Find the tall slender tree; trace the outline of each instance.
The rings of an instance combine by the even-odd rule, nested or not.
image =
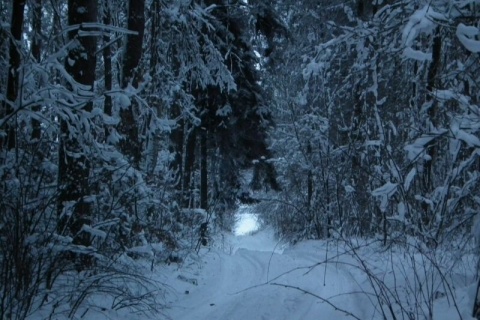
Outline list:
[[[14,0],[13,5],[11,23],[11,37],[9,43],[9,62],[7,86],[7,90],[6,94],[7,100],[2,103],[2,112],[0,112],[0,117],[11,117],[19,106],[16,106],[19,93],[21,89],[19,86],[19,68],[21,64],[21,54],[23,26],[24,18],[25,0]],[[15,148],[16,144],[16,133],[17,127],[13,120],[7,121],[6,130],[6,139],[0,137],[0,151],[5,147],[10,150]]]
[[[105,30],[103,38],[104,46],[103,51],[104,73],[105,91],[107,92],[112,90],[113,86],[112,54],[112,49],[111,36],[109,31]],[[111,1],[103,1],[102,6],[103,24],[107,26],[112,24]],[[105,98],[104,107],[104,111],[106,115],[111,116],[113,115],[112,110],[112,98],[110,94],[106,94]],[[109,133],[109,132],[107,127],[105,134],[107,138]]]
[[[85,245],[90,245],[90,236],[81,232],[83,225],[91,223],[91,206],[86,198],[90,193],[90,187],[89,180],[91,165],[87,152],[90,141],[84,138],[90,136],[89,127],[85,125],[84,121],[92,110],[93,87],[95,79],[96,57],[96,36],[95,32],[89,33],[91,26],[87,25],[97,22],[97,0],[68,0],[68,24],[73,29],[67,34],[70,41],[68,56],[65,63],[65,68],[72,77],[72,81],[67,85],[73,94],[73,98],[66,107],[71,111],[62,117],[60,125],[60,135],[58,177],[58,213],[61,217],[59,228],[61,232],[69,231],[74,237],[74,243]],[[73,203],[73,212],[66,212],[69,208]]]
[[[134,31],[138,34],[130,34],[126,36],[124,55],[122,70],[122,88],[128,91],[133,91],[138,89],[139,83],[143,75],[139,69],[141,59],[143,50],[143,41],[145,25],[145,19],[144,15],[145,5],[145,0],[130,0],[128,3],[128,8],[127,29]],[[121,106],[120,113],[121,122],[119,126],[119,132],[124,136],[120,143],[120,149],[129,159],[135,168],[139,168],[142,156],[141,141],[139,134],[138,124],[135,113],[139,107],[139,103],[135,97],[131,95],[129,106]]]
[[[41,61],[42,39],[42,0],[34,0],[32,6],[33,4],[32,13],[32,25],[33,33],[31,50],[32,52],[32,56],[37,64]],[[32,132],[31,137],[33,141],[39,141],[41,137],[41,129],[40,122],[36,119],[32,119]],[[40,111],[40,107],[36,106],[33,111],[38,112]]]
[[[219,39],[227,39],[226,43],[222,41],[216,43],[217,48],[225,57],[224,63],[228,66],[236,85],[235,90],[227,90],[210,85],[206,89],[197,92],[197,100],[202,111],[202,122],[201,127],[205,129],[207,135],[216,143],[211,145],[219,148],[224,173],[229,176],[219,177],[225,194],[216,196],[224,197],[228,194],[227,198],[233,196],[229,201],[234,201],[239,192],[240,169],[252,168],[254,163],[254,181],[252,185],[257,187],[261,185],[279,190],[275,170],[268,159],[272,157],[267,145],[267,131],[272,124],[271,112],[267,102],[266,93],[259,84],[260,78],[255,66],[259,61],[255,54],[252,43],[248,40],[248,35],[254,35],[252,31],[242,18],[247,14],[238,3],[231,7],[223,5],[223,1],[206,1],[206,5],[218,5],[211,14],[215,17],[216,35]],[[279,25],[272,12],[267,10],[267,6],[262,3],[256,5],[261,9],[251,11],[259,22],[260,30],[269,40],[280,31]],[[269,51],[274,48],[269,46]]]

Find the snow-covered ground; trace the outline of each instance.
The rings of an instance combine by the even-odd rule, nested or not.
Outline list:
[[[270,228],[258,230],[257,220],[254,214],[244,207],[241,211],[235,232],[216,241],[213,249],[202,249],[197,260],[186,263],[172,273],[167,284],[175,289],[167,298],[169,308],[165,311],[168,317],[175,320],[250,319],[254,320],[283,319],[315,320],[322,319],[384,319],[383,310],[386,319],[393,319],[387,299],[379,304],[380,293],[372,289],[371,281],[383,281],[385,285],[376,285],[376,289],[391,292],[384,297],[390,297],[393,313],[399,319],[403,319],[401,309],[413,319],[429,319],[428,307],[418,307],[416,303],[423,300],[424,293],[433,292],[433,320],[473,319],[470,315],[475,284],[468,262],[458,264],[459,267],[450,269],[451,287],[446,286],[434,271],[436,267],[416,265],[417,259],[425,259],[399,251],[382,252],[379,244],[358,243],[358,247],[341,245],[332,241],[306,241],[290,247],[276,241]],[[413,288],[421,284],[429,290],[422,289],[415,294]],[[356,257],[360,257],[366,261],[364,266]],[[367,270],[373,274],[367,277]],[[394,303],[397,296],[400,303]]]
[[[312,253],[293,250],[282,254],[272,236],[272,231],[267,229],[252,235],[229,239],[231,252],[221,252],[217,250],[203,253],[201,265],[192,265],[192,268],[184,268],[178,272],[183,278],[196,279],[197,283],[174,284],[178,292],[172,300],[167,314],[173,319],[180,320],[203,319],[319,319],[319,314],[324,319],[339,319],[344,315],[317,298],[292,288],[286,288],[285,285],[296,286],[327,298],[353,290],[349,272],[328,265],[326,272],[322,267],[310,271],[302,267],[308,266],[323,258]],[[352,296],[337,299],[345,309],[356,308],[356,299]],[[277,247],[276,253],[271,252]],[[324,284],[324,274],[327,278]]]
[[[347,243],[340,241],[304,241],[290,247],[276,240],[270,228],[260,226],[257,217],[250,207],[242,207],[239,211],[234,233],[217,236],[208,247],[202,247],[198,255],[193,254],[180,264],[156,265],[151,273],[149,262],[145,269],[145,276],[159,282],[166,295],[158,297],[167,304],[160,314],[129,314],[127,308],[115,312],[109,308],[112,304],[107,297],[103,302],[100,293],[90,303],[98,306],[83,310],[83,319],[131,319],[216,320],[272,320],[397,319],[472,320],[471,313],[476,283],[474,275],[476,260],[474,256],[456,256],[455,250],[434,254],[428,251],[406,250],[402,247],[386,249],[377,241],[351,240]],[[34,320],[47,318],[49,310],[34,313],[29,319]]]

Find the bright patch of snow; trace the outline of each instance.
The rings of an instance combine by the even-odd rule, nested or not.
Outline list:
[[[412,182],[417,172],[416,168],[412,168],[406,177],[404,183],[404,187],[405,191],[408,191],[410,188]]]
[[[382,186],[372,191],[371,194],[375,197],[379,197],[381,202],[380,207],[381,211],[383,212],[387,209],[388,201],[395,193],[397,189],[398,184],[389,182],[387,182]]]
[[[252,233],[258,230],[260,226],[258,219],[258,214],[249,212],[248,206],[242,206],[239,210],[236,221],[234,229],[234,235],[240,236]]]
[[[437,25],[436,20],[446,20],[445,16],[435,11],[430,3],[425,5],[422,9],[417,10],[410,18],[408,22],[403,31],[402,37],[406,47],[412,46],[415,40],[419,35],[423,33],[427,34],[431,34]]]
[[[251,233],[258,230],[259,226],[258,220],[258,216],[254,214],[243,214],[236,223],[235,231],[235,235],[239,236]]]
[[[462,23],[460,23],[457,27],[456,34],[458,38],[465,48],[470,51],[474,53],[476,53],[480,52],[480,41],[476,40],[476,39],[480,34],[480,30],[477,28],[473,26],[467,26]]]
[[[413,59],[419,61],[431,61],[432,59],[432,55],[431,53],[427,53],[417,50],[410,48],[412,47],[408,47],[404,49],[403,55],[407,58]]]

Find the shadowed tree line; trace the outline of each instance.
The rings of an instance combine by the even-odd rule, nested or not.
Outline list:
[[[267,132],[273,125],[268,96],[261,86],[255,47],[264,45],[254,40],[262,31],[269,39],[283,32],[275,25],[256,29],[254,21],[270,20],[257,9],[266,5],[226,1],[190,1],[130,0],[108,1],[86,0],[14,0],[0,3],[0,13],[3,22],[0,29],[1,66],[7,71],[0,78],[1,98],[0,121],[0,200],[1,282],[0,317],[21,319],[36,309],[50,307],[52,317],[59,303],[68,299],[71,307],[68,317],[82,311],[93,291],[115,287],[105,274],[114,274],[147,290],[151,285],[133,270],[126,274],[118,271],[133,268],[123,259],[149,258],[153,264],[187,252],[195,247],[200,226],[209,221],[222,224],[224,214],[234,208],[243,190],[250,182],[243,179],[243,170],[255,168],[255,187],[280,189],[273,165],[267,161],[272,155],[268,147]],[[110,294],[132,302],[135,309],[156,310],[154,294],[146,294],[145,299],[139,299],[132,292],[111,290]],[[72,273],[86,285],[84,290],[71,287],[63,297],[56,295],[54,289],[62,285]],[[135,253],[137,247],[148,248],[147,253]]]

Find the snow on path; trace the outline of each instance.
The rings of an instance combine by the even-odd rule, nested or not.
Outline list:
[[[248,235],[252,233],[257,231],[260,227],[258,219],[258,214],[253,213],[249,207],[250,206],[242,205],[238,210],[236,216],[236,222],[234,228],[234,234],[237,236],[241,236]]]
[[[297,287],[323,298],[328,299],[342,309],[354,312],[357,317],[363,318],[360,306],[355,295],[342,295],[357,290],[357,285],[345,268],[338,268],[333,264],[309,269],[314,263],[323,260],[326,251],[319,248],[310,248],[304,251],[289,249],[282,253],[282,248],[274,239],[272,230],[266,228],[252,235],[230,236],[225,240],[228,250],[214,250],[201,252],[200,262],[185,267],[178,271],[182,278],[170,284],[177,292],[171,299],[171,303],[166,313],[173,320],[212,320],[216,319],[241,320],[296,319],[300,320],[319,319],[353,319],[318,298],[296,289],[287,286]],[[316,249],[319,255],[313,257]],[[327,278],[324,284],[324,274]]]
[[[174,294],[167,297],[169,304],[165,314],[172,320],[321,320],[354,319],[383,319],[379,305],[368,277],[351,255],[344,255],[346,248],[333,241],[303,241],[291,247],[285,247],[274,238],[272,229],[259,227],[255,215],[246,208],[242,208],[234,235],[228,235],[216,241],[215,248],[210,250],[203,248],[197,260],[186,263],[179,269],[174,272],[167,284],[174,288]],[[370,271],[394,289],[393,293],[404,293],[408,296],[401,296],[403,307],[407,307],[412,300],[411,285],[409,278],[416,274],[421,276],[421,270],[414,271],[403,251],[384,253],[374,244],[366,247],[361,240],[362,248],[357,252],[368,265]],[[474,295],[475,284],[462,281],[455,290],[456,302],[452,303],[451,297],[440,297],[435,302],[434,320],[471,320],[470,312]],[[463,279],[461,270],[457,270],[459,278]],[[400,310],[395,310],[401,319]],[[327,264],[320,262],[329,260]],[[424,314],[420,311],[419,318]]]
[[[159,301],[165,301],[167,308],[160,305],[161,312],[158,316],[136,312],[127,308],[112,311],[112,306],[116,301],[101,292],[89,298],[81,312],[81,318],[94,320],[161,319],[186,320],[291,320],[384,319],[380,309],[389,307],[379,302],[365,272],[351,254],[342,255],[349,247],[342,247],[338,241],[303,241],[291,247],[286,247],[276,241],[272,229],[258,227],[258,218],[247,208],[243,208],[234,234],[215,239],[211,249],[202,248],[199,255],[189,256],[182,264],[158,265],[149,273],[151,261],[145,261],[145,277],[159,282],[162,292]],[[448,267],[449,255],[455,259],[459,258],[456,253],[442,252],[440,262],[447,262],[434,268],[424,263],[426,255],[416,252],[410,253],[397,247],[387,251],[375,241],[371,246],[361,239],[351,239],[351,244],[361,244],[362,248],[356,252],[368,266],[369,271],[391,290],[390,299],[399,299],[403,307],[416,312],[409,315],[418,319],[426,319],[430,316],[425,312],[424,294],[430,292],[435,294],[433,320],[476,320],[471,316],[476,290],[476,270],[478,259],[477,255],[461,256],[454,269]],[[71,307],[68,299],[55,310],[55,317],[50,316],[53,311],[50,304],[35,311],[26,319],[33,320],[52,318],[60,320],[66,319]],[[447,279],[450,286],[438,285],[438,267],[446,268],[441,279]],[[398,319],[405,319],[408,315],[400,313],[400,306],[393,304]],[[419,278],[422,282],[417,291],[415,286]],[[319,264],[323,261],[330,261],[326,264]],[[133,285],[130,290],[138,290]]]

